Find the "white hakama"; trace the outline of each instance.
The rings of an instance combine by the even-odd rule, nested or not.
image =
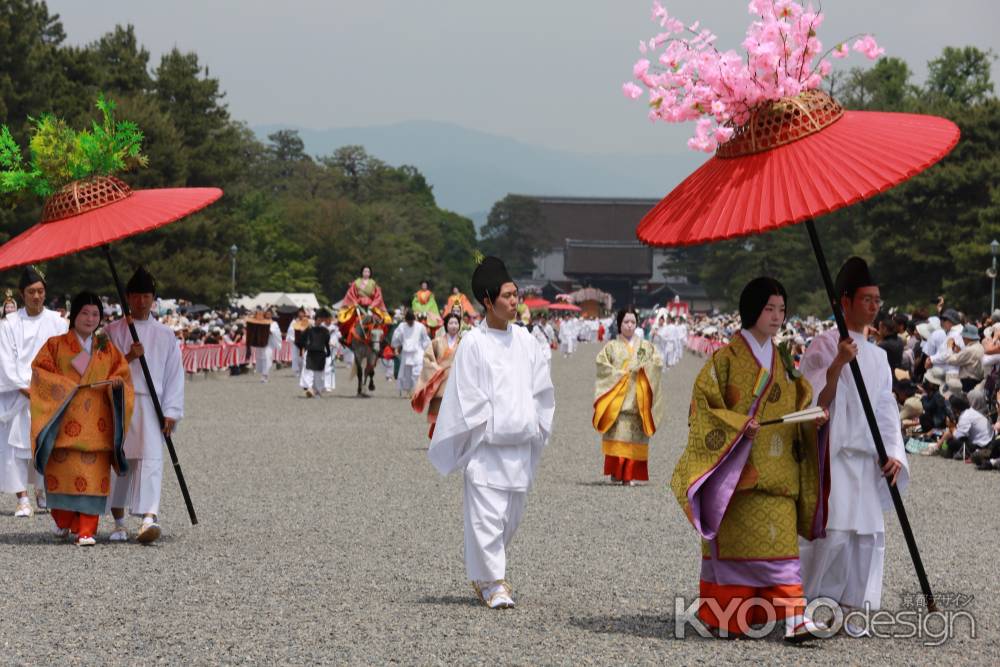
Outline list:
[[[142,371],[140,362],[137,358],[129,363],[135,395],[134,408],[124,443],[125,455],[129,462],[129,471],[124,477],[112,476],[112,489],[109,495],[109,508],[129,509],[130,514],[138,516],[149,514],[159,516],[163,470],[163,451],[165,442],[158,416]],[[178,422],[183,418],[184,388],[185,377],[179,344],[171,329],[153,319],[134,321],[164,417]],[[109,338],[123,354],[128,354],[133,341],[126,320],[118,320],[105,327]]]
[[[39,491],[43,490],[43,481],[32,465],[30,402],[19,390],[29,388],[32,374],[31,365],[38,351],[50,337],[68,332],[68,324],[58,313],[44,308],[39,315],[31,316],[22,308],[0,320],[0,493],[18,493],[27,491],[29,483]]]
[[[129,514],[136,516],[144,516],[148,514],[159,516],[163,471],[163,462],[162,457],[158,459],[128,459],[129,471],[125,477],[112,476],[112,491],[109,496],[108,508],[129,508]]]
[[[506,577],[507,550],[523,516],[527,496],[543,449],[549,439],[554,411],[554,392],[548,368],[537,342],[524,328],[511,325],[505,330],[490,329],[484,321],[464,336],[457,349],[428,454],[429,460],[442,475],[461,469],[464,475],[465,560],[468,579],[482,583],[502,580]]]
[[[303,362],[303,367],[299,376],[299,384],[300,388],[307,390],[311,389],[318,394],[322,394],[327,388],[326,382],[327,376],[326,368],[322,371],[314,371],[307,368]],[[328,368],[330,362],[329,357],[326,362]]]
[[[464,481],[463,509],[464,515],[464,551],[467,576],[471,581],[490,582],[504,579],[506,574],[507,550],[520,523],[526,506],[527,492],[495,489],[475,484],[466,477]]]
[[[809,541],[800,539],[800,557],[803,586],[807,598],[830,597],[846,607],[880,609],[885,545],[883,512],[892,507],[891,496],[877,460],[877,454],[849,366],[844,366],[839,377],[835,398],[830,407],[830,459],[831,481],[826,538]],[[900,430],[898,407],[892,392],[892,376],[885,351],[864,339],[862,335],[850,332],[858,347],[858,360],[887,454],[903,463],[896,482],[901,494],[905,492],[909,479],[908,464]],[[800,369],[813,386],[814,405],[826,384],[826,373],[837,353],[839,333],[834,329],[814,338],[802,359]]]

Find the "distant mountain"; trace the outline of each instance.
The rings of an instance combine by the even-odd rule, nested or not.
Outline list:
[[[368,153],[392,165],[408,164],[417,167],[431,183],[439,206],[472,218],[480,227],[494,203],[509,193],[548,195],[660,197],[704,160],[704,156],[687,151],[661,156],[649,156],[579,154],[529,145],[510,138],[468,129],[454,124],[429,121],[411,121],[391,125],[317,130],[284,125],[266,125],[252,128],[261,139],[279,129],[297,129],[309,154],[326,155],[345,145],[363,145]]]

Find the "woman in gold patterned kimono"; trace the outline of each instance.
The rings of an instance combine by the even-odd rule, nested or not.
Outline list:
[[[824,416],[815,422],[763,424],[810,406],[812,389],[796,369],[787,350],[774,346],[773,338],[785,320],[786,292],[778,281],[764,277],[750,281],[739,298],[742,329],[727,346],[716,351],[701,371],[694,386],[690,411],[688,444],[676,466],[671,485],[684,513],[702,538],[702,557],[699,618],[724,636],[745,634],[753,623],[764,622],[765,609],[760,605],[739,606],[747,599],[764,599],[775,610],[772,618],[785,619],[787,641],[803,641],[821,630],[803,615],[805,606],[799,560],[798,536],[811,540],[825,535],[829,487],[829,465]]]
[[[655,433],[662,406],[660,386],[663,366],[663,359],[651,343],[636,336],[638,316],[634,309],[622,309],[617,315],[619,338],[606,344],[596,358],[597,374],[593,420],[594,427],[602,436],[602,449],[605,457],[604,473],[612,482],[630,485],[648,481],[648,445],[650,437]]]
[[[460,332],[461,320],[456,313],[447,313],[444,319],[443,334],[432,339],[425,352],[421,373],[417,387],[411,400],[411,406],[416,413],[427,409],[427,420],[430,425],[428,437],[432,439],[436,421],[454,356],[461,336]]]
[[[60,537],[76,533],[78,546],[93,546],[100,514],[105,511],[112,467],[121,476],[128,471],[123,447],[125,430],[130,422],[134,396],[127,360],[104,334],[94,334],[101,321],[102,302],[95,294],[83,292],[73,299],[70,314],[70,331],[48,339],[33,361],[30,402],[33,453],[36,470],[44,476],[49,506],[56,525],[55,534]]]

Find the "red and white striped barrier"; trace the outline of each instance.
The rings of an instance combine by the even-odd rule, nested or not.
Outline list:
[[[687,347],[694,352],[702,356],[708,356],[712,354],[717,350],[724,347],[724,342],[696,335],[689,335],[687,341]]]
[[[255,363],[256,357],[254,350],[243,343],[235,344],[222,344],[181,345],[182,363],[186,373],[194,373],[202,371],[216,371],[234,366]],[[289,340],[284,340],[274,356],[274,362],[291,363],[294,352],[294,344]]]

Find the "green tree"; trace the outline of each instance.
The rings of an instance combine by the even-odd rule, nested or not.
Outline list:
[[[551,235],[546,232],[543,224],[540,206],[535,199],[518,195],[509,195],[494,204],[481,231],[481,247],[484,254],[499,256],[504,260],[510,273],[516,277],[532,274],[535,256],[549,248],[552,242]]]
[[[910,83],[912,72],[907,64],[899,58],[881,58],[871,69],[854,68],[842,79],[842,84],[834,90],[833,96],[847,108],[858,110],[906,111],[919,90]]]
[[[170,117],[181,134],[188,157],[188,186],[209,186],[224,183],[238,177],[243,166],[237,154],[241,140],[238,126],[231,121],[219,80],[209,76],[207,68],[200,66],[196,53],[182,53],[176,48],[163,56],[155,72],[154,91],[163,109]]]
[[[928,63],[929,75],[926,88],[928,93],[938,101],[963,106],[970,106],[985,103],[993,97],[994,88],[991,79],[991,64],[996,58],[991,50],[983,51],[974,47],[969,46],[962,48],[946,47],[939,58],[932,60]]]
[[[92,59],[98,73],[97,84],[101,90],[115,97],[122,95],[150,91],[154,84],[149,72],[150,53],[140,45],[132,25],[124,27],[119,26],[88,46],[87,52]]]

